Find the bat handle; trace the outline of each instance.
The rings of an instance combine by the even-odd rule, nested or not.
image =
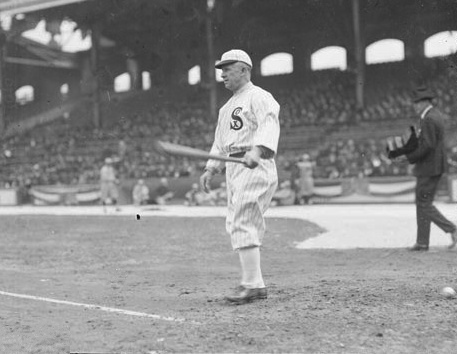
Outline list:
[[[229,162],[240,163],[244,163],[244,160],[241,158],[231,157],[227,157],[226,161]]]

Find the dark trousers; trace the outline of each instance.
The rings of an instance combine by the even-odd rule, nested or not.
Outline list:
[[[454,231],[456,227],[452,222],[445,218],[433,204],[434,197],[441,177],[441,175],[436,176],[422,177],[417,177],[416,192],[416,208],[417,230],[417,243],[423,245],[429,245],[430,237],[430,230],[431,222],[435,223],[442,230],[447,233],[450,233]]]

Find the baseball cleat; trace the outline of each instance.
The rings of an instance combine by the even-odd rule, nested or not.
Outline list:
[[[225,298],[226,301],[236,304],[244,304],[255,300],[266,299],[267,297],[267,288],[259,288],[249,289],[242,286],[239,286],[233,295],[227,296]]]

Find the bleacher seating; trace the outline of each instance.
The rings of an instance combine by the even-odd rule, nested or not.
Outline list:
[[[88,126],[90,111],[83,103],[66,119],[61,119],[23,134],[14,136],[4,142],[1,159],[0,182],[4,185],[57,184],[98,183],[100,166],[106,156],[117,156],[117,166],[122,178],[175,177],[200,174],[205,163],[181,158],[165,158],[154,153],[152,143],[155,138],[209,150],[213,140],[216,118],[207,116],[206,97],[193,92],[191,99],[178,102],[155,100],[149,92],[139,92],[124,99],[116,98],[104,103],[102,111],[105,118],[103,129],[93,129]],[[360,175],[398,175],[411,173],[409,168],[392,165],[385,155],[385,137],[402,134],[415,121],[409,102],[409,92],[414,83],[412,75],[403,64],[383,64],[367,69],[366,106],[363,111],[356,111],[352,76],[348,73],[333,71],[315,72],[303,84],[269,89],[281,104],[281,137],[277,160],[279,169],[287,170],[303,152],[309,153],[316,162],[316,177],[329,178],[350,177]],[[445,114],[457,118],[456,87],[456,72],[443,61],[429,61],[428,77],[423,78],[438,95],[438,105]],[[450,134],[451,148],[457,143],[456,134]],[[455,120],[450,120],[450,129],[455,129]]]

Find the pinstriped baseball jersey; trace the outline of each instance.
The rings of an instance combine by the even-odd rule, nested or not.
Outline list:
[[[279,117],[279,105],[271,94],[249,82],[232,96],[229,100],[220,110],[214,141],[211,152],[217,154],[226,155],[249,150],[254,146],[263,145],[276,154],[280,132]],[[228,205],[228,212],[226,220],[226,228],[231,237],[232,249],[237,249],[261,245],[265,229],[264,214],[270,203],[278,182],[276,166],[273,158],[261,159],[258,167],[250,169],[241,164],[226,162],[226,170]],[[223,163],[210,159],[207,164],[207,169],[222,170]]]
[[[262,145],[276,153],[278,145],[280,131],[279,118],[278,120],[280,106],[270,93],[255,85],[251,82],[249,82],[232,96],[220,110],[215,135],[215,139],[210,153],[225,155],[248,150],[253,146]],[[209,169],[216,169],[221,170],[224,163],[216,160],[209,160],[206,167]]]

